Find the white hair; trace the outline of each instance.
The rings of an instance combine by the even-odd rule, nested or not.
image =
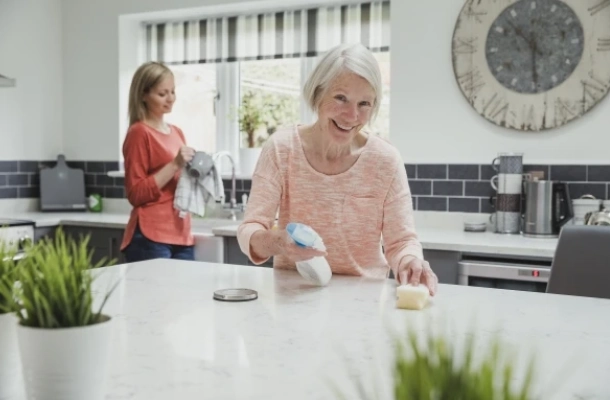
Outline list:
[[[370,50],[360,43],[353,44],[342,44],[335,47],[328,51],[323,57],[308,78],[303,88],[303,96],[312,111],[317,112],[319,104],[326,91],[331,86],[333,81],[342,73],[348,71],[358,75],[366,80],[371,86],[375,93],[375,99],[371,114],[371,120],[373,122],[380,108],[382,93],[382,84],[381,73],[377,61]]]

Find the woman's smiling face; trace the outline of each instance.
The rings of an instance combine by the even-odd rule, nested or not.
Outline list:
[[[337,76],[321,99],[318,108],[318,125],[328,133],[333,142],[344,145],[350,142],[360,130],[370,119],[376,97],[374,90],[367,80],[352,72],[343,72]]]

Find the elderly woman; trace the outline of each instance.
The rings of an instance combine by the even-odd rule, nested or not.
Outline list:
[[[239,226],[237,237],[241,249],[255,265],[260,265],[273,256],[274,268],[296,269],[295,262],[321,255],[326,257],[334,274],[386,277],[390,267],[401,284],[425,284],[433,296],[437,289],[437,278],[424,258],[414,225],[411,196],[404,165],[398,150],[380,137],[367,133],[363,127],[377,115],[382,94],[380,69],[372,53],[362,45],[339,45],[324,55],[304,86],[304,97],[318,118],[312,125],[299,125],[276,131],[263,147],[252,181],[252,187],[243,223]],[[322,237],[327,251],[298,247],[284,229],[290,221],[308,224]],[[279,227],[272,227],[279,207]]]

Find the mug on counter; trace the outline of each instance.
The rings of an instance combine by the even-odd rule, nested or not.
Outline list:
[[[519,234],[521,231],[521,213],[515,212],[496,211],[496,212],[490,215],[490,221],[495,230],[496,233],[509,234]]]
[[[498,194],[495,196],[490,197],[490,202],[496,211],[490,215],[490,221],[496,233],[509,234],[516,234],[521,232],[521,193],[517,194]]]
[[[498,173],[505,174],[517,174],[521,175],[523,172],[523,153],[499,153],[497,157],[493,159],[491,165],[494,170]]]
[[[497,193],[502,194],[522,194],[523,178],[523,174],[506,174],[502,173],[493,176],[490,180],[490,183],[493,189],[497,191]]]
[[[510,194],[500,193],[495,196],[490,197],[490,204],[494,207],[496,211],[509,212],[521,212],[521,204],[522,198],[521,194]]]

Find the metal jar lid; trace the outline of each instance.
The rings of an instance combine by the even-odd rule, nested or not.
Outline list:
[[[213,298],[220,301],[231,301],[235,302],[244,301],[249,301],[254,300],[258,298],[258,293],[254,290],[250,289],[239,288],[235,289],[223,289],[215,291]]]

